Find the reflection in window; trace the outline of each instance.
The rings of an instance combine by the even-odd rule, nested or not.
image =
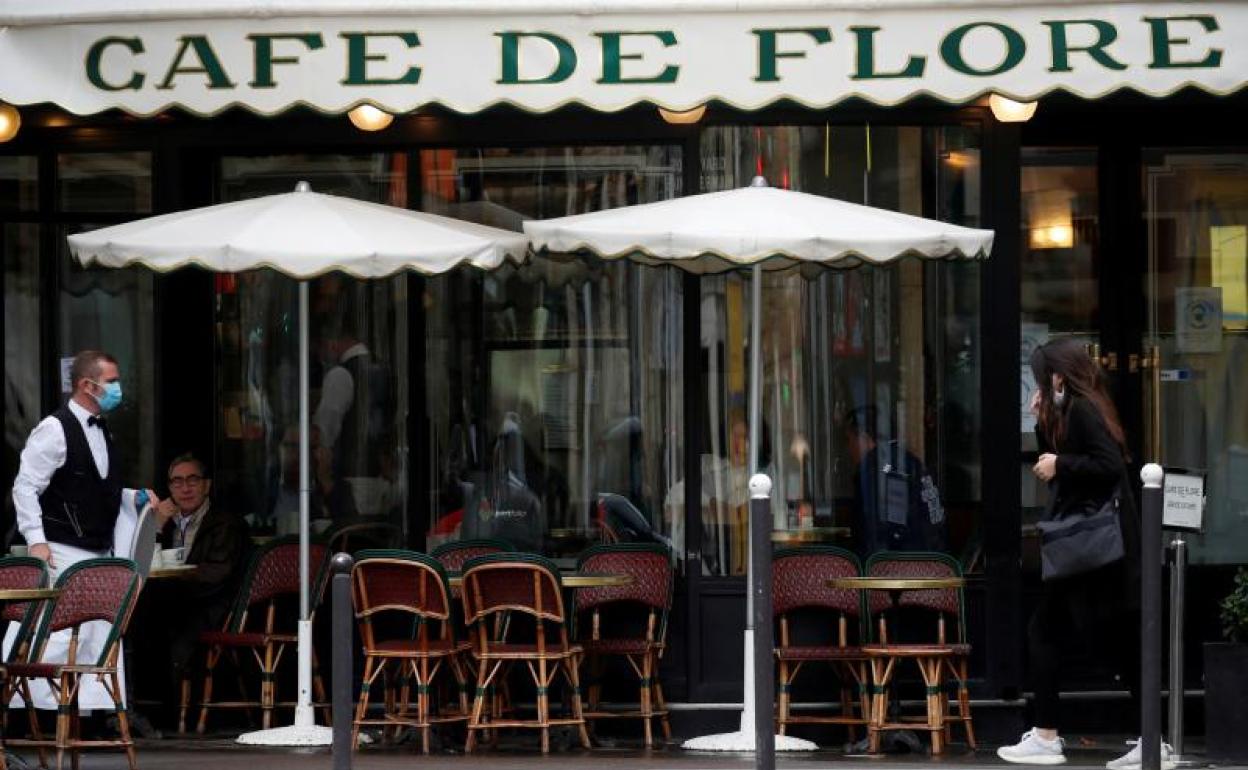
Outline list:
[[[316,530],[356,520],[405,528],[407,441],[408,323],[407,278],[403,275],[366,282],[333,272],[310,282],[311,424],[309,440],[314,481],[311,516]],[[254,528],[281,533],[297,532],[299,507],[298,282],[271,270],[215,276],[218,398],[215,492],[250,519]],[[296,181],[308,179],[315,190],[401,205],[406,156],[366,155],[362,156],[278,156],[222,159],[222,194],[229,200],[292,190]]]
[[[1023,506],[1029,520],[1041,515],[1049,492],[1032,471],[1036,453],[1035,420],[1028,407],[1036,386],[1029,362],[1034,348],[1057,336],[1077,336],[1092,344],[1099,340],[1099,205],[1096,150],[1029,148],[1024,150],[1021,172],[1021,213],[1020,310],[1021,314],[1019,415],[1022,456],[1020,467]]]
[[[596,541],[631,540],[668,543],[683,552],[683,507],[664,505],[682,467],[682,277],[674,268],[650,268],[593,258],[545,257],[485,274],[465,269],[427,281],[427,371],[446,374],[427,381],[431,448],[429,473],[434,485],[427,546],[456,538],[503,537],[522,549],[569,557]],[[672,197],[680,192],[680,148],[657,146],[496,149],[422,152],[422,190],[425,209],[517,230],[524,218],[557,216]]]
[[[4,283],[4,327],[5,331],[4,372],[5,404],[5,470],[16,471],[19,455],[29,433],[43,416],[41,412],[40,293],[39,225],[32,223],[6,223],[3,227]],[[4,478],[5,483],[12,482],[12,478]]]
[[[38,157],[31,155],[0,155],[0,210],[23,212],[29,212],[37,210],[39,202],[38,173]]]
[[[973,263],[929,263],[906,258],[888,266],[765,273],[763,294],[761,466],[773,478],[772,527],[801,542],[823,542],[857,550],[864,556],[881,549],[949,551],[964,558],[970,568],[979,567],[980,436],[979,266]],[[719,189],[741,185],[760,172],[777,185],[972,226],[979,223],[979,152],[976,132],[964,127],[713,127],[702,134],[704,184]],[[746,480],[749,301],[747,272],[702,279],[702,365],[707,387],[702,445],[702,570],[711,575],[743,574],[747,557]]]
[[[1154,150],[1146,152],[1144,182],[1150,280],[1145,286],[1149,302],[1149,343],[1159,346],[1163,377],[1157,395],[1146,377],[1146,403],[1159,396],[1160,462],[1206,475],[1205,532],[1190,536],[1192,562],[1208,564],[1242,564],[1248,551],[1248,531],[1243,524],[1248,516],[1248,400],[1243,397],[1244,376],[1248,369],[1248,154],[1209,154]],[[1147,408],[1144,417],[1145,435],[1153,435],[1154,415]]]
[[[152,160],[149,152],[113,152],[109,153],[66,153],[57,156],[57,197],[59,209],[65,212],[92,212],[147,213],[152,211]]]
[[[90,224],[60,229],[57,237],[60,296],[57,306],[57,351],[62,366],[79,351],[86,349],[104,350],[117,358],[122,378],[123,400],[121,406],[108,416],[110,430],[122,452],[122,482],[132,485],[148,483],[157,464],[155,453],[156,417],[155,402],[157,365],[155,360],[153,274],[142,267],[118,269],[98,267],[83,268],[69,255],[66,238],[71,233],[94,229],[100,225]],[[64,388],[59,396],[66,398],[70,392]]]

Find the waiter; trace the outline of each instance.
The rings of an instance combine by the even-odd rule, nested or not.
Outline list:
[[[53,582],[69,566],[84,560],[116,554],[129,555],[129,536],[135,525],[135,490],[123,489],[119,478],[120,462],[104,415],[121,405],[122,395],[118,363],[110,354],[89,349],[76,354],[70,372],[73,393],[67,403],[40,422],[30,434],[23,449],[13,492],[18,528],[28,546],[28,553],[46,562]],[[80,630],[76,659],[83,661],[97,658],[110,632],[109,623],[98,621],[85,624]],[[114,709],[112,700],[96,677],[83,678],[78,700],[81,710]],[[42,661],[64,662],[72,630],[66,629],[50,637]],[[56,700],[44,681],[32,682],[32,695],[37,708],[56,709]],[[13,640],[5,638],[6,651]],[[117,549],[114,541],[124,540]]]

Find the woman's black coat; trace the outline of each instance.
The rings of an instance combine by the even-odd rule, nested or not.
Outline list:
[[[1089,400],[1073,395],[1065,407],[1067,427],[1060,446],[1055,446],[1038,426],[1037,437],[1041,454],[1051,452],[1057,455],[1055,477],[1049,482],[1050,496],[1047,518],[1059,519],[1073,512],[1091,512],[1097,510],[1117,492],[1120,502],[1120,522],[1124,542],[1125,558],[1123,562],[1124,599],[1129,607],[1138,606],[1140,586],[1140,536],[1138,515],[1133,488],[1129,480],[1126,460],[1096,408]]]

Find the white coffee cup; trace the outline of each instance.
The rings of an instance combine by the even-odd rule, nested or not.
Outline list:
[[[160,558],[163,565],[168,566],[177,566],[183,564],[185,560],[185,548],[173,548],[169,549],[164,549],[160,550]]]

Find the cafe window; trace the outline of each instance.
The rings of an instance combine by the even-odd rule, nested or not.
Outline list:
[[[41,381],[40,264],[39,254],[40,224],[29,222],[5,222],[3,226],[3,238],[0,246],[3,250],[4,267],[3,286],[5,345],[4,357],[5,451],[5,484],[10,483],[16,472],[19,455],[28,434],[43,416],[41,398],[43,385]]]
[[[618,540],[666,543],[682,554],[683,510],[666,505],[683,465],[682,276],[675,268],[646,267],[588,257],[555,256],[487,273],[465,268],[426,281],[427,370],[427,412],[430,423],[428,548],[449,540],[500,536],[519,548],[570,559],[591,543]],[[653,145],[435,150],[420,153],[422,209],[517,230],[525,219],[560,216],[665,199],[681,194],[681,148]]]
[[[333,272],[310,281],[310,438],[314,479],[311,519],[317,531],[354,519],[392,524],[405,532],[407,444],[408,322],[407,276],[401,275],[366,281]],[[299,362],[298,282],[270,269],[215,276],[217,389],[215,493],[247,516],[254,530],[282,534],[298,531]],[[406,205],[406,155],[376,153],[356,155],[294,155],[222,158],[219,195],[225,202],[292,190],[298,181],[309,181],[313,190],[399,206]]]
[[[57,198],[59,211],[76,213],[105,212],[144,214],[152,212],[152,155],[148,152],[135,152],[66,153],[57,155]]]
[[[58,291],[54,308],[57,370],[44,375],[55,378],[57,399],[63,400],[70,394],[68,379],[61,374],[78,350],[101,349],[118,358],[124,401],[109,417],[110,430],[122,448],[122,481],[134,485],[149,483],[156,463],[156,366],[154,316],[154,275],[143,267],[121,268],[83,267],[69,254],[66,236],[138,218],[151,212],[152,154],[141,151],[57,154],[56,162],[56,205],[60,222],[54,226],[55,256],[44,265],[55,271]]]
[[[879,550],[936,550],[960,556],[969,570],[981,567],[979,524],[981,509],[979,266],[971,262],[923,262],[908,257],[891,264],[842,270],[798,268],[764,274],[762,305],[762,427],[759,468],[773,478],[772,525],[783,542],[822,542],[855,550],[864,558]],[[979,143],[976,129],[961,127],[816,126],[716,127],[702,133],[703,184],[708,191],[743,186],[760,173],[773,185],[971,226],[980,224]],[[701,570],[708,575],[741,575],[747,565],[749,272],[737,271],[701,280],[701,362],[706,388],[701,425]]]
[[[32,212],[38,210],[38,157],[33,155],[0,155],[0,213]]]

